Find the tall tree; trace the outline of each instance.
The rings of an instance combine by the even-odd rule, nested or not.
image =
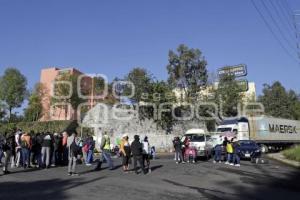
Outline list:
[[[220,78],[218,86],[215,92],[215,98],[216,102],[219,107],[219,112],[223,111],[222,112],[221,115],[227,117],[233,117],[237,115],[238,113],[238,103],[242,103],[242,99],[243,97],[241,93],[241,89],[236,80],[235,79],[234,75],[224,75],[220,77]]]
[[[272,84],[273,85],[264,84],[263,93],[260,97],[259,95],[258,101],[260,102],[264,105],[266,114],[274,117],[278,117],[290,119],[300,119],[300,106],[299,95],[296,94],[293,90],[287,91],[282,84],[278,81],[277,81]]]
[[[207,85],[208,74],[206,69],[207,63],[206,59],[202,56],[202,52],[198,49],[189,48],[181,43],[177,49],[177,53],[171,50],[169,52],[169,63],[167,66],[169,76],[168,81],[173,88],[177,87],[181,88],[184,94],[185,100],[189,102],[194,99],[198,97],[200,89]]]
[[[135,89],[134,94],[131,100],[132,100],[138,103],[143,100],[144,94],[150,94],[151,90],[151,82],[153,81],[153,77],[147,70],[143,68],[137,67],[138,68],[134,68],[125,76],[125,80],[127,81],[131,81],[133,84]],[[131,88],[127,87],[126,87],[123,93],[129,95],[130,92],[131,94]]]
[[[44,85],[41,83],[37,83],[39,84],[36,84],[34,89],[31,93],[29,98],[29,102],[27,107],[24,111],[24,117],[26,121],[35,121],[39,120],[42,115],[43,108],[42,105],[42,100],[46,93]]]
[[[7,68],[4,73],[4,74],[0,79],[0,100],[1,100],[7,105],[9,113],[9,122],[12,112],[12,110],[21,106],[27,94],[26,85],[27,87],[27,80],[26,78],[18,69],[14,68]]]

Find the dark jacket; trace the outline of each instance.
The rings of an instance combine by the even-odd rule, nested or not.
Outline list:
[[[44,134],[42,145],[42,147],[52,147],[52,140],[53,142],[52,137],[50,134],[46,134],[45,136]]]
[[[141,156],[143,152],[143,147],[142,143],[138,140],[137,139],[133,141],[131,145],[131,151],[133,156]]]
[[[182,144],[180,140],[176,139],[173,141],[173,144],[176,151],[181,151],[182,147]]]

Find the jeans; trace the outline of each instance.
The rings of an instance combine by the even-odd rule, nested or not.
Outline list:
[[[144,169],[143,157],[141,156],[133,156],[134,164],[134,170],[137,174],[138,172],[137,163],[138,161],[141,168],[143,173],[146,174],[145,167]]]
[[[89,150],[87,153],[86,164],[91,164],[93,161],[93,150]]]
[[[240,157],[238,153],[235,153],[233,156],[233,163],[236,164],[240,164]]]
[[[103,157],[107,162],[108,164],[110,169],[113,169],[114,168],[112,159],[111,158],[111,154],[109,150],[103,150],[102,153],[102,159],[103,161]]]
[[[77,158],[75,156],[71,156],[70,158],[69,156],[68,167],[68,173],[75,173],[76,171],[76,164]]]
[[[42,158],[42,162],[44,166],[49,167],[50,161],[50,152],[51,148],[49,147],[42,147],[42,152],[41,150]]]
[[[176,150],[175,153],[175,157],[176,161],[178,161],[182,162],[183,160],[182,151],[180,150]]]
[[[41,149],[37,149],[33,151],[32,151],[30,156],[31,158],[31,164],[33,165],[37,164],[38,166],[42,166],[41,153]]]
[[[30,166],[30,150],[27,148],[22,148],[22,153],[23,163],[23,167]]]
[[[227,153],[227,162],[232,163],[233,161],[233,154],[231,153]]]
[[[2,149],[0,149],[0,163],[2,163],[2,158],[4,153]]]
[[[53,150],[52,155],[51,163],[52,165],[56,165],[61,164],[61,152],[60,154],[59,150]]]
[[[11,151],[5,151],[7,152],[3,152],[5,159],[4,158],[3,170],[5,173],[8,169],[8,166],[11,155]]]
[[[221,147],[217,146],[216,146],[214,150],[215,150],[214,160],[217,162],[221,161],[222,154],[222,150]]]

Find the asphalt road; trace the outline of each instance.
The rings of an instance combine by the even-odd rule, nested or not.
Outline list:
[[[133,200],[145,200],[143,199],[160,200],[193,199],[250,199],[282,199],[287,200],[300,198],[300,170],[283,165],[274,161],[270,161],[269,164],[253,164],[248,161],[242,161],[241,167],[228,166],[224,164],[214,164],[210,161],[201,161],[195,164],[184,164],[176,165],[171,157],[162,157],[152,162],[152,173],[147,175],[137,175],[133,173],[124,174],[119,165],[121,160],[115,159],[115,165],[119,167],[113,171],[108,170],[107,168],[97,172],[92,171],[93,167],[88,167],[84,165],[78,165],[78,171],[81,175],[77,177],[68,177],[66,167],[53,168],[46,170],[41,170],[29,169],[24,172],[22,169],[14,169],[11,174],[7,175],[0,174],[0,200],[32,200],[36,199],[47,200],[55,200],[66,199],[70,200],[95,199],[105,199],[116,200],[120,199]]]

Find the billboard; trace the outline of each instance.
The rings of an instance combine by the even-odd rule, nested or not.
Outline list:
[[[235,76],[236,77],[242,77],[247,75],[247,66],[244,64],[240,64],[235,66],[230,66],[224,67],[219,69],[218,72],[219,77],[226,74],[230,75],[230,74]]]

